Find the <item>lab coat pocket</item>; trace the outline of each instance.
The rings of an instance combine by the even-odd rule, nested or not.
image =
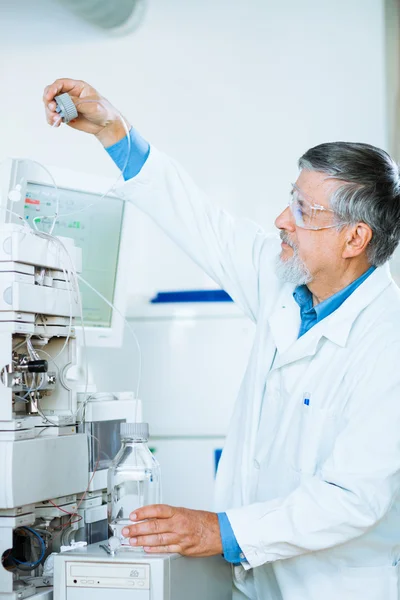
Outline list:
[[[290,459],[291,465],[296,471],[310,475],[313,475],[326,459],[332,450],[336,436],[338,432],[338,417],[330,409],[324,408],[320,408],[302,403],[296,409],[293,418],[292,438],[294,444],[289,444],[290,450]]]
[[[400,591],[399,578],[399,565],[395,566],[365,567],[350,567],[341,569],[339,573],[339,578],[338,585],[342,598],[359,598],[363,600],[398,600]]]

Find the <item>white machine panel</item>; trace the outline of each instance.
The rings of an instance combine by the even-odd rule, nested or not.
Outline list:
[[[2,224],[1,228],[3,235],[8,234],[0,248],[0,261],[11,261],[35,265],[51,269],[61,270],[65,267],[67,260],[65,253],[62,249],[59,244],[45,240],[31,233],[25,228],[21,226],[12,224]],[[75,246],[72,239],[59,237],[63,244],[67,249],[77,272],[82,272],[82,252],[80,248]]]
[[[149,565],[132,563],[128,564],[120,563],[114,561],[110,563],[82,562],[66,562],[66,583],[67,587],[82,587],[105,588],[150,589],[150,569]]]
[[[0,441],[0,509],[22,506],[29,503],[42,501],[50,498],[84,491],[88,482],[88,473],[87,469],[88,457],[87,438],[85,434],[75,434],[69,436],[36,438],[36,439],[12,441]]]
[[[79,315],[79,306],[74,294],[66,290],[53,287],[36,286],[25,282],[17,281],[4,281],[0,280],[0,311],[17,311],[62,316],[71,316],[75,317]],[[20,277],[30,277],[21,275]]]
[[[142,421],[142,408],[141,399],[134,399],[134,393],[132,393],[100,394],[99,400],[96,400],[96,393],[92,394],[92,399],[85,406],[85,422],[92,422],[110,420],[126,419],[130,422],[138,421]],[[86,396],[82,393],[78,395],[78,402],[84,402]]]

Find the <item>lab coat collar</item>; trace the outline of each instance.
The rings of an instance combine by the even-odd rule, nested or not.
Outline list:
[[[293,297],[293,285],[285,284],[278,299],[277,307],[267,320],[278,351],[274,369],[304,357],[314,355],[323,336],[341,347],[345,347],[353,324],[359,314],[366,307],[388,287],[392,281],[388,263],[384,265],[376,269],[351,295],[339,308],[317,324],[311,329],[298,339],[298,335],[300,324],[300,313],[299,308]]]
[[[354,322],[360,313],[378,297],[393,281],[390,273],[389,264],[388,263],[376,269],[346,300],[337,310],[324,320],[321,321],[322,329],[322,334],[333,342],[342,347],[346,346],[349,335]]]

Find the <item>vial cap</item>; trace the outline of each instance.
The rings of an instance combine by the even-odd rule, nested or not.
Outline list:
[[[149,436],[149,424],[144,422],[137,423],[120,423],[120,433],[122,438],[136,438],[148,440]]]
[[[64,93],[55,97],[54,99],[56,103],[56,112],[59,113],[65,123],[68,123],[72,120],[78,117],[78,113],[74,103],[71,97],[68,93]]]

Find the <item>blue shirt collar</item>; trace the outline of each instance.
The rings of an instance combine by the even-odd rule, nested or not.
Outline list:
[[[340,307],[349,296],[369,277],[376,267],[372,266],[361,276],[346,287],[324,301],[313,307],[313,303],[312,294],[306,285],[298,286],[294,291],[293,296],[300,309],[301,321],[302,319],[301,335],[317,323],[328,316]]]

